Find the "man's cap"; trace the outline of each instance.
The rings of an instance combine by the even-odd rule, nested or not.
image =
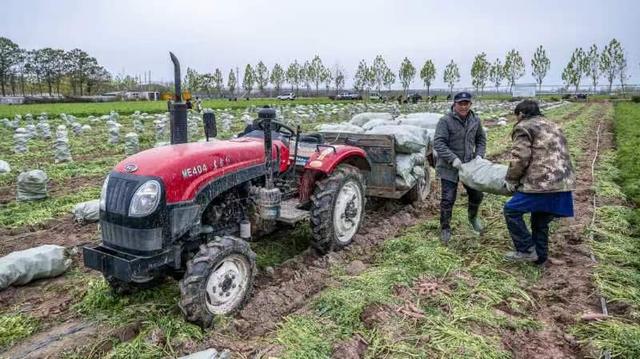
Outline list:
[[[470,102],[472,98],[472,95],[468,92],[463,92],[465,91],[457,93],[454,97],[454,102],[468,101]]]

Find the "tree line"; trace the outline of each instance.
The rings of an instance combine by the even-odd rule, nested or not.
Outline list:
[[[311,61],[305,61],[301,64],[296,60],[285,68],[276,62],[270,71],[262,61],[255,65],[247,64],[244,69],[242,83],[238,84],[238,71],[230,70],[227,78],[226,87],[222,71],[218,68],[211,74],[200,74],[192,69],[187,69],[186,85],[191,91],[221,96],[227,91],[233,95],[240,87],[248,97],[255,90],[264,95],[269,84],[279,93],[287,83],[296,94],[302,86],[309,94],[314,88],[317,94],[321,86],[325,86],[327,93],[332,86],[336,93],[344,89],[346,77],[344,70],[337,64],[332,69],[325,66],[317,54]],[[614,82],[618,81],[623,90],[628,78],[627,62],[624,50],[619,41],[612,39],[600,53],[596,44],[592,45],[588,51],[576,48],[562,74],[562,80],[567,88],[573,87],[577,93],[582,79],[589,78],[595,92],[600,79],[606,79],[610,92]],[[426,60],[419,71],[406,56],[401,63],[397,73],[390,68],[382,56],[378,55],[370,64],[364,59],[360,61],[353,77],[353,87],[356,91],[367,94],[374,89],[379,92],[384,88],[389,90],[398,80],[405,95],[416,76],[420,78],[429,95],[431,86],[437,75],[436,66],[430,58]],[[508,85],[510,93],[517,81],[526,74],[525,60],[517,49],[510,49],[503,59],[497,58],[492,62],[488,61],[487,54],[483,52],[475,56],[470,71],[473,86],[477,93],[483,92],[487,86],[495,86],[496,91],[504,84]],[[540,45],[536,49],[531,59],[531,73],[540,90],[551,66],[551,62],[544,47]],[[460,80],[460,68],[452,59],[442,70],[442,81],[447,84],[449,92],[453,92],[454,87]]]
[[[54,93],[61,94],[61,86],[74,95],[93,94],[104,88],[131,89],[139,84],[136,78],[126,76],[113,78],[109,72],[99,65],[96,59],[78,48],[68,51],[49,48],[29,50],[22,49],[9,39],[0,37],[0,86],[4,97],[10,89],[12,94],[43,93],[45,88],[50,95]],[[320,57],[316,55],[309,61],[299,62],[295,60],[286,67],[276,63],[270,69],[260,60],[256,65],[248,64],[244,67],[242,79],[238,68],[229,70],[225,80],[222,70],[217,68],[211,73],[200,73],[188,67],[184,79],[184,88],[192,92],[221,97],[242,90],[247,98],[253,93],[265,94],[269,84],[277,94],[287,86],[297,94],[302,87],[309,95],[314,90],[317,95],[323,87],[327,92],[332,88],[337,92],[344,90],[346,78],[345,70],[339,65],[326,67]],[[625,52],[620,42],[613,38],[600,52],[596,43],[587,50],[576,48],[562,73],[562,79],[567,88],[573,87],[577,93],[583,78],[589,78],[595,92],[600,79],[604,78],[608,83],[610,92],[614,82],[618,81],[623,90],[629,77]],[[374,89],[379,92],[384,88],[388,90],[399,80],[404,95],[418,75],[428,93],[437,75],[436,65],[428,58],[418,70],[409,59],[404,57],[396,74],[387,64],[382,55],[378,55],[369,65],[365,59],[360,61],[353,77],[353,86],[356,91],[367,94]],[[497,58],[491,63],[484,52],[475,56],[470,71],[473,86],[477,92],[483,92],[487,85],[495,86],[496,92],[505,81],[511,91],[516,83],[526,72],[524,59],[518,50],[510,49],[503,59]],[[530,62],[532,75],[540,89],[552,63],[546,51],[541,44],[535,51]],[[451,59],[442,71],[442,79],[451,93],[460,79],[460,67]]]
[[[80,49],[75,49],[67,51],[61,49],[47,48],[27,50],[22,48],[8,38],[0,37],[0,89],[3,97],[9,93],[13,95],[20,94],[24,95],[37,93],[60,94],[64,91],[76,95],[92,94],[100,91],[102,86],[111,82],[112,78],[110,73],[98,63],[97,59]]]

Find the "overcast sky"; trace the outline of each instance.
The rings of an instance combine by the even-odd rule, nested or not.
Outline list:
[[[396,73],[403,58],[407,56],[418,70],[427,59],[433,59],[437,70],[436,87],[443,87],[442,74],[445,65],[452,59],[459,65],[462,78],[458,86],[470,86],[470,68],[475,54],[485,51],[491,62],[513,48],[520,51],[526,63],[526,75],[519,82],[532,82],[530,60],[537,46],[543,44],[551,60],[551,69],[545,84],[561,84],[561,73],[575,47],[587,48],[594,43],[601,49],[614,37],[621,42],[627,54],[632,84],[640,82],[640,4],[637,0],[583,1],[540,0],[532,1],[417,1],[404,0],[384,1],[374,0],[360,1],[334,0],[314,1],[292,0],[249,1],[217,0],[200,1],[134,0],[88,1],[82,0],[1,0],[0,34],[27,49],[49,47],[66,49],[81,48],[94,57],[113,74],[142,75],[149,70],[153,80],[169,81],[173,73],[167,51],[173,51],[179,58],[185,71],[187,66],[202,72],[212,72],[216,67],[222,69],[225,79],[230,69],[239,66],[241,71],[247,63],[256,64],[260,59],[270,68],[277,62],[286,66],[296,58],[300,63],[318,54],[327,66],[339,64],[345,69],[350,83],[359,61],[364,58],[369,64],[380,53]],[[412,87],[421,87],[417,76]]]

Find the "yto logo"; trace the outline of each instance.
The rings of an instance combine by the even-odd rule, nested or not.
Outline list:
[[[127,163],[124,168],[126,172],[130,173],[135,172],[138,168],[136,164],[132,163]]]

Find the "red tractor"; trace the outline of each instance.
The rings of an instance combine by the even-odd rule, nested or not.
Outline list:
[[[409,189],[396,188],[394,137],[389,135],[300,134],[300,130],[275,120],[275,110],[268,108],[261,109],[255,122],[237,139],[207,141],[216,135],[215,119],[212,112],[203,115],[207,142],[187,143],[187,107],[178,95],[170,104],[171,122],[171,145],[147,150],[129,157],[115,166],[104,181],[100,202],[101,244],[85,247],[83,253],[85,266],[101,271],[114,290],[123,293],[154,285],[168,274],[180,279],[180,306],[187,319],[205,327],[212,324],[214,316],[231,313],[241,308],[250,297],[256,270],[255,254],[247,242],[274,231],[280,224],[290,225],[309,219],[313,234],[312,245],[322,253],[349,245],[364,219],[365,196],[423,201],[429,193],[429,168],[425,163],[426,176]],[[171,54],[174,65],[176,94],[181,94],[179,61]],[[430,156],[431,147],[426,145],[425,156]]]

